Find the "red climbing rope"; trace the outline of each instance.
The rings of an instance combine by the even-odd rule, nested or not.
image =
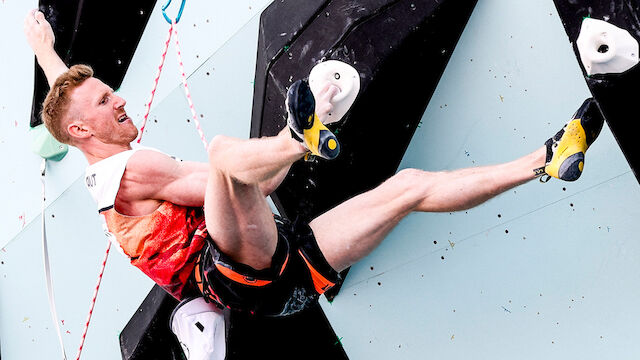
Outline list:
[[[196,128],[206,150],[208,147],[207,141],[197,116],[191,97],[189,90],[182,60],[181,55],[180,47],[177,30],[175,26],[175,22],[172,23],[173,32],[175,36],[176,55],[177,55],[179,66],[185,93]]]
[[[175,35],[175,42],[176,52],[184,90],[196,128],[206,150],[208,148],[208,144],[195,110],[189,90],[186,76],[182,59],[176,26],[176,22],[174,19],[171,23],[159,65],[150,96],[139,132],[137,143],[141,142],[142,137],[150,111],[151,107],[161,74],[170,42],[172,34]],[[84,344],[95,304],[108,257],[111,245],[111,241],[109,241],[102,264],[97,282],[91,302],[89,313],[86,321],[76,359],[79,360]]]
[[[150,111],[151,105],[153,101],[159,80],[163,67],[168,49],[173,29],[173,24],[171,24],[165,43],[165,45],[161,57],[161,61],[158,67],[152,90],[150,96],[149,100],[147,104],[142,124],[141,124],[137,141],[138,145],[140,143],[146,124]]]
[[[86,336],[93,311],[96,301],[102,278],[105,270],[106,264],[110,250],[111,244],[110,238],[106,250],[103,260],[96,285],[91,302],[90,309],[86,321],[82,335],[80,344],[77,353],[76,360],[80,359],[81,354]]]
[[[141,142],[142,137],[150,111],[151,105],[154,97],[165,60],[172,34],[175,36],[175,43],[176,53],[184,91],[196,129],[205,148],[207,150],[208,144],[195,110],[189,89],[182,59],[176,24],[175,21],[172,21],[162,54],[161,61],[154,82],[149,101],[147,104],[146,109],[140,129],[137,143]]]

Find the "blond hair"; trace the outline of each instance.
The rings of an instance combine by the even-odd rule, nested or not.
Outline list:
[[[71,102],[70,98],[72,91],[83,83],[87,79],[93,76],[93,70],[90,66],[84,65],[75,65],[58,77],[48,93],[43,104],[42,119],[45,125],[54,138],[63,143],[72,145],[73,140],[67,130],[69,108]]]

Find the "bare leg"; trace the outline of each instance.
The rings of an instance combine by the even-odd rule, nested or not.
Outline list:
[[[313,220],[310,224],[322,252],[329,263],[335,270],[341,271],[358,261],[371,252],[398,223],[402,219],[412,211],[431,212],[444,212],[464,210],[476,206],[501,193],[534,178],[533,170],[544,165],[547,148],[543,147],[533,153],[512,162],[498,165],[465,169],[448,172],[429,172],[413,169],[402,170],[376,188],[351,199]]]
[[[269,268],[277,243],[277,232],[271,210],[260,187],[260,183],[273,177],[304,155],[305,149],[295,140],[290,137],[280,136],[260,139],[240,140],[217,136],[211,143],[209,150],[210,171],[205,198],[205,214],[207,229],[221,251],[236,261],[258,269]]]
[[[271,210],[265,199],[265,194],[269,193],[279,185],[292,163],[301,158],[307,151],[299,142],[291,138],[289,129],[285,128],[277,137],[243,140],[219,136],[214,139],[209,148],[210,171],[205,198],[205,214],[207,229],[221,251],[236,261],[257,269],[269,268],[277,243],[277,231]],[[338,92],[336,87],[326,86],[319,94],[316,105],[316,113],[322,119],[333,109],[330,100]]]

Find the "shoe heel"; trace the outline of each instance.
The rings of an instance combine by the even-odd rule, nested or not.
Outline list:
[[[320,130],[319,150],[321,156],[329,160],[336,158],[340,152],[340,145],[335,135],[331,132],[327,130]]]
[[[580,152],[572,155],[565,159],[561,165],[558,172],[558,176],[561,180],[570,181],[574,181],[578,179],[581,175],[583,170],[584,164],[584,154]]]

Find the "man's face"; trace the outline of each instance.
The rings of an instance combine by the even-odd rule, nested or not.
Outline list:
[[[76,119],[81,122],[83,127],[94,137],[98,140],[106,144],[127,145],[137,138],[138,130],[126,113],[124,109],[126,101],[115,94],[111,88],[98,79],[91,77],[86,80],[79,86],[75,89],[71,95],[71,104],[69,112],[74,118],[71,122],[72,125]]]

